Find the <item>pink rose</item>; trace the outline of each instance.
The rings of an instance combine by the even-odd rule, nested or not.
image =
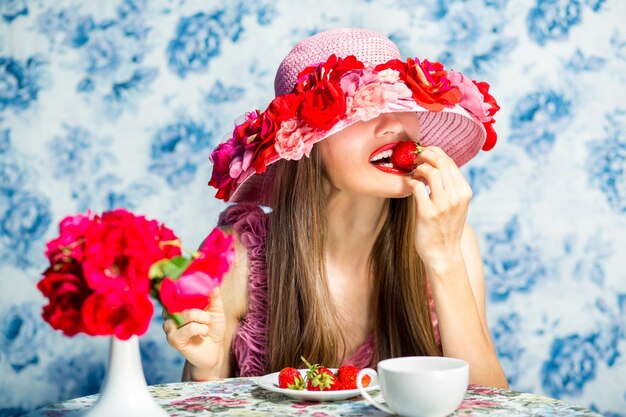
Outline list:
[[[382,109],[386,108],[387,102],[385,96],[385,88],[379,83],[370,83],[372,84],[365,85],[358,89],[353,97],[347,99],[347,114],[349,118],[356,117],[362,120],[370,120],[380,115]]]
[[[243,160],[242,156],[234,156],[230,164],[229,169],[229,176],[234,179],[238,179],[243,172],[244,171],[243,166]]]
[[[389,69],[385,69],[378,72],[377,75],[379,81],[385,83],[395,83],[399,81],[400,79],[400,75],[399,71],[388,68]]]
[[[217,280],[202,272],[196,272],[189,274],[185,274],[175,281],[166,278],[161,282],[160,293],[160,300],[169,313],[177,313],[191,308],[204,309],[209,305],[209,295],[218,284]]]
[[[367,69],[355,70],[346,73],[340,80],[340,84],[341,88],[345,93],[347,97],[353,97],[360,88],[364,85],[380,81],[379,73],[375,72],[373,68],[365,68]]]
[[[303,155],[309,156],[312,148],[315,135],[315,131],[303,122],[298,123],[297,119],[291,119],[281,123],[280,129],[277,132],[275,138],[275,150],[281,158],[289,160],[297,160],[301,159]]]
[[[357,70],[348,73],[340,79],[340,84],[341,88],[345,93],[347,97],[353,97],[358,89],[360,88],[363,83],[361,80],[362,70]]]
[[[387,69],[378,74],[383,76],[380,78],[390,82],[375,82],[364,85],[357,90],[353,97],[347,97],[347,114],[349,118],[357,118],[361,120],[370,120],[380,115],[381,112],[387,110],[392,103],[401,106],[408,101],[412,100],[412,91],[402,82],[398,81],[398,71]]]
[[[201,255],[193,261],[190,266],[186,269],[184,274],[188,274],[197,271],[202,271],[221,282],[223,276],[230,268],[235,258],[234,237],[231,235],[226,235],[220,228],[214,228],[204,241],[199,251]]]
[[[216,227],[205,240],[199,252],[199,256],[189,265],[177,280],[166,278],[162,281],[160,289],[160,300],[169,313],[175,313],[192,308],[204,309],[208,306],[209,296],[215,287],[221,284],[224,275],[230,268],[235,258],[234,240],[233,236],[229,236]]]

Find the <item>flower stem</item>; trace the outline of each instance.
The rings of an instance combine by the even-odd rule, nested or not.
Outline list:
[[[160,301],[159,301],[164,310],[164,319],[170,318],[173,319],[177,326],[178,327],[184,326],[185,322],[182,317],[179,313],[170,313]]]
[[[179,313],[171,313],[170,316],[174,321],[178,327],[184,326],[185,322],[182,317]]]

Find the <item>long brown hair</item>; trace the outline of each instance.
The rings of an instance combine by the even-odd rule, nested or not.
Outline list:
[[[270,346],[269,365],[272,372],[288,366],[298,366],[301,354],[311,361],[334,367],[347,353],[340,319],[332,303],[325,267],[326,203],[323,187],[324,175],[320,156],[315,146],[310,157],[295,161],[278,160],[272,196],[272,210],[266,247],[269,295],[269,340]],[[375,346],[374,363],[385,358],[413,355],[436,355],[440,353],[436,344],[431,323],[427,285],[422,264],[414,248],[415,203],[413,198],[389,199],[387,218],[370,254],[370,269],[373,276],[373,292],[370,304],[373,309],[375,328]]]

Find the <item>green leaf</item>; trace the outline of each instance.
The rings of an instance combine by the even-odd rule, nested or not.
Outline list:
[[[149,270],[149,279],[160,279],[164,278],[163,272],[160,266],[160,263],[164,261],[162,260],[156,262],[152,264]]]
[[[166,277],[168,277],[173,280],[177,280],[191,263],[193,260],[182,256],[177,256],[170,259],[163,259],[153,264],[150,269],[149,275],[151,279],[156,279]]]

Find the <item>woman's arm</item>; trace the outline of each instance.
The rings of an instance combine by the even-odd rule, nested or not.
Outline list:
[[[438,147],[426,147],[418,157],[419,164],[413,174],[413,179],[409,180],[417,205],[415,233],[415,247],[424,264],[431,287],[436,310],[444,355],[464,359],[470,364],[470,382],[489,386],[506,387],[507,382],[493,346],[485,318],[485,294],[484,275],[480,253],[474,232],[466,223],[467,213],[472,194],[471,189],[453,160]],[[428,190],[422,180],[428,184]]]
[[[471,226],[466,225],[461,240],[461,255],[440,266],[426,269],[430,280],[438,320],[444,355],[464,359],[470,364],[470,383],[506,388],[508,384],[496,354],[486,320],[485,291],[485,280],[479,248],[475,233]]]

